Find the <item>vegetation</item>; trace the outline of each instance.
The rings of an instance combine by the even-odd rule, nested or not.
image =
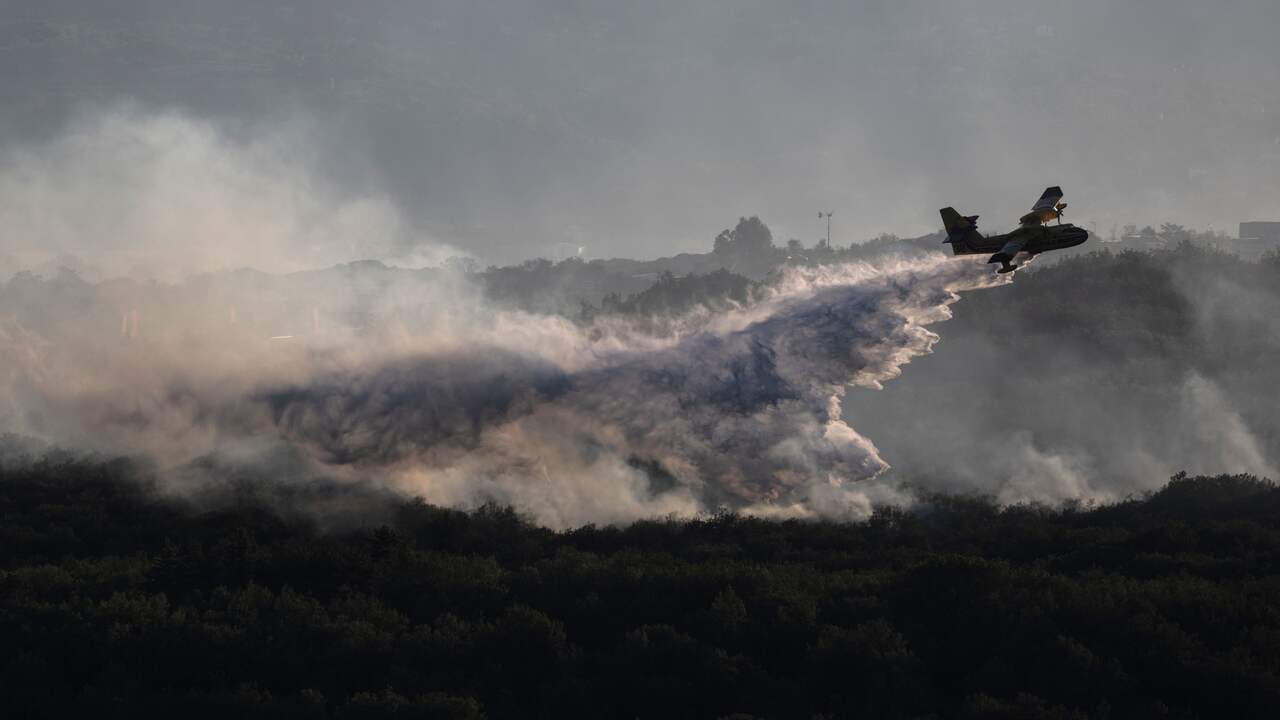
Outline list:
[[[646,317],[678,315],[698,307],[703,307],[713,310],[725,310],[733,306],[746,304],[754,297],[758,286],[747,278],[722,269],[705,275],[690,274],[679,278],[670,272],[664,272],[650,288],[623,299],[618,293],[612,293],[604,298],[601,304],[601,311],[611,314],[636,315]]]
[[[702,520],[642,522],[626,528],[586,527],[559,534],[527,524],[510,510],[490,507],[469,513],[388,500],[389,522],[356,530],[323,533],[309,520],[282,516],[246,496],[201,509],[156,495],[130,463],[51,458],[5,468],[0,475],[0,653],[9,717],[138,712],[194,716],[503,718],[508,717],[1267,717],[1280,708],[1280,488],[1249,476],[1177,477],[1156,494],[1102,507],[997,507],[982,497],[926,497],[915,510],[881,509],[863,523],[777,522],[727,515]]]
[[[1028,446],[1079,460],[1095,487],[1146,489],[1154,479],[1182,469],[1198,473],[1267,471],[1263,463],[1242,459],[1253,450],[1273,467],[1280,456],[1280,415],[1276,411],[1274,389],[1280,381],[1280,366],[1266,360],[1280,353],[1274,318],[1280,316],[1280,264],[1272,258],[1254,262],[1186,240],[1165,251],[1095,251],[1042,267],[1040,257],[1009,285],[966,294],[953,308],[955,318],[932,328],[942,337],[933,354],[915,359],[882,391],[853,392],[847,403],[856,426],[868,434],[902,478],[918,483],[936,477],[936,487],[980,487],[992,491],[995,477],[1008,471],[1001,458]],[[918,443],[920,437],[932,438],[927,448]]]
[[[722,230],[713,240],[711,252],[682,254],[655,260],[601,259],[586,261],[575,256],[558,262],[535,258],[514,266],[492,266],[480,272],[460,259],[450,264],[476,278],[488,299],[499,304],[528,311],[560,314],[589,319],[601,313],[660,318],[702,307],[713,310],[749,300],[755,288],[785,265],[810,265],[866,260],[887,254],[914,255],[943,249],[940,236],[931,235],[909,240],[886,234],[864,242],[842,247],[820,241],[810,248],[793,238],[781,247],[775,245],[771,229],[757,217],[740,218],[733,228]]]

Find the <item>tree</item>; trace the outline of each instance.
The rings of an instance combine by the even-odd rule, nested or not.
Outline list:
[[[742,251],[749,253],[768,251],[774,248],[771,231],[756,215],[752,217],[740,220],[734,231],[735,240]]]
[[[1191,239],[1191,234],[1183,225],[1172,223],[1162,223],[1159,235],[1169,243],[1174,244]]]
[[[713,253],[718,254],[726,254],[732,250],[734,245],[734,239],[732,230],[727,229],[720,232],[716,237],[713,243]]]
[[[480,272],[479,262],[473,257],[461,256],[451,256],[444,261],[444,267],[449,270],[469,275]]]
[[[774,250],[772,234],[768,227],[756,215],[749,218],[740,218],[736,226],[731,230],[725,230],[718,234],[713,244],[713,252],[720,254],[730,253],[750,255]]]

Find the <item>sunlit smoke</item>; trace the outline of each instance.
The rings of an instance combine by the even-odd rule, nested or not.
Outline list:
[[[40,336],[14,320],[5,325],[7,429],[77,447],[148,456],[179,475],[195,459],[223,456],[245,463],[290,448],[289,458],[327,476],[390,485],[443,504],[466,507],[488,502],[510,503],[550,526],[614,522],[670,513],[690,515],[723,507],[782,516],[859,516],[872,504],[857,485],[888,467],[872,442],[841,420],[841,399],[848,385],[878,387],[938,339],[925,325],[945,319],[959,292],[1002,283],[981,263],[935,256],[787,271],[770,282],[757,302],[720,314],[697,313],[665,325],[660,336],[608,317],[589,324],[491,307],[465,278],[449,272],[377,270],[372,285],[359,266],[294,277],[277,318],[249,301],[263,291],[219,289],[242,297],[207,302],[213,289],[196,293],[195,306],[156,300],[191,296],[200,283],[123,298],[99,294],[105,333],[63,327]],[[62,277],[52,290],[93,296],[108,287]],[[369,318],[356,328],[320,321],[358,310]]]
[[[117,105],[108,110],[81,114],[68,131],[49,141],[0,150],[0,224],[5,240],[0,262],[8,272],[68,265],[84,274],[110,277],[124,275],[177,279],[193,273],[247,266],[274,273],[324,267],[355,258],[378,258],[414,265],[436,264],[458,251],[415,232],[388,199],[375,192],[353,193],[326,179],[311,148],[315,145],[304,123],[276,123],[235,137],[187,114],[145,112],[131,105]]]

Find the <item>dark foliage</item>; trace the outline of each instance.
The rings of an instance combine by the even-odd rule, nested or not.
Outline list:
[[[8,466],[0,480],[0,669],[8,717],[71,715],[82,711],[112,715],[477,718],[482,717],[1268,717],[1280,707],[1280,489],[1249,476],[1178,477],[1150,497],[1094,508],[998,507],[979,497],[926,497],[916,511],[882,509],[864,523],[773,522],[726,515],[696,522],[652,521],[621,528],[587,527],[559,534],[529,525],[510,510],[490,507],[468,514],[409,502],[390,508],[392,523],[352,532],[322,533],[306,520],[284,519],[250,498],[200,510],[157,495],[128,463],[60,459]]]
[[[690,274],[679,278],[670,272],[662,272],[655,283],[645,290],[624,299],[616,293],[606,296],[601,303],[601,311],[612,314],[635,315],[650,317],[681,314],[700,306],[713,310],[724,310],[734,306],[748,303],[752,299],[758,285],[745,277],[721,269],[704,275]]]
[[[774,250],[773,238],[770,229],[756,215],[749,218],[740,218],[736,226],[732,229],[726,229],[717,236],[713,244],[713,252],[717,254],[738,254],[749,255],[770,252]]]

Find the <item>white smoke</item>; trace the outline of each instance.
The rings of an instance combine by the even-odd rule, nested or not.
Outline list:
[[[777,282],[770,297],[756,305],[720,316],[674,339],[637,348],[595,347],[588,339],[593,333],[553,324],[527,327],[524,343],[533,348],[552,343],[529,342],[528,333],[552,332],[562,347],[579,349],[577,358],[515,354],[513,346],[479,345],[458,357],[426,356],[379,368],[371,376],[366,369],[264,394],[281,435],[340,466],[387,469],[399,482],[434,502],[467,506],[489,501],[513,503],[554,526],[710,510],[722,506],[773,515],[804,516],[862,514],[871,502],[854,484],[888,468],[872,443],[840,419],[840,402],[847,385],[875,386],[898,375],[902,364],[929,350],[938,337],[923,326],[946,318],[958,292],[1000,283],[981,263],[937,257],[791,271]]]
[[[1239,412],[1234,409],[1219,387],[1210,380],[1193,372],[1186,378],[1181,393],[1181,429],[1183,446],[1192,450],[1189,454],[1200,466],[1187,468],[1193,472],[1223,472],[1235,474],[1252,473],[1267,477],[1280,477],[1266,457],[1258,441]]]
[[[86,283],[72,276],[11,279],[0,305],[0,429],[76,448],[151,457],[169,477],[206,483],[209,469],[289,461],[292,476],[312,474],[395,487],[443,505],[511,504],[551,527],[703,513],[726,507],[770,517],[863,517],[877,504],[907,500],[883,473],[889,464],[871,440],[841,418],[848,387],[880,388],[939,339],[927,326],[947,319],[959,293],[1008,282],[977,259],[940,256],[786,270],[746,307],[646,323],[603,317],[586,326],[563,318],[495,308],[467,279],[450,271],[411,271],[364,263],[284,276],[247,271],[190,277],[192,273],[248,266],[281,273],[369,257],[432,265],[453,252],[438,242],[424,242],[386,199],[376,193],[353,193],[326,181],[304,127],[233,134],[177,113],[148,114],[126,107],[82,117],[70,131],[42,144],[0,150],[0,266],[8,270],[82,262],[106,275],[130,274],[160,281]],[[974,487],[1007,502],[1112,499],[1121,491],[1094,478],[1101,461],[1079,448],[1053,447],[1027,433],[997,440],[991,461],[970,474]],[[1275,473],[1242,414],[1213,382],[1194,374],[1182,386],[1179,418],[1168,426],[1200,470]],[[1188,465],[1167,466],[1138,445],[1111,458],[1148,484]],[[967,430],[939,453],[949,465],[938,479],[956,487],[959,443],[976,444]],[[1259,302],[1224,288],[1209,294],[1236,315]],[[1207,298],[1197,298],[1209,330],[1225,312]],[[1255,325],[1268,328],[1264,306]]]
[[[155,113],[124,105],[103,111],[84,113],[51,141],[0,150],[0,233],[3,269],[10,272],[61,264],[108,277],[130,274],[174,280],[196,272],[247,266],[274,273],[324,267],[355,258],[377,258],[417,265],[434,264],[457,252],[442,244],[420,238],[385,197],[375,193],[349,193],[326,179],[304,123],[279,123],[235,136],[180,112]]]
[[[390,203],[374,194],[353,194],[325,181],[303,127],[230,134],[177,113],[147,114],[125,107],[86,116],[48,143],[0,151],[0,220],[9,261],[19,268],[75,258],[109,276],[130,273],[146,282],[19,275],[4,285],[0,332],[0,429],[69,447],[150,457],[168,476],[193,481],[208,469],[290,460],[292,472],[387,484],[449,506],[509,503],[554,527],[731,508],[772,516],[860,516],[898,495],[886,485],[863,484],[889,467],[872,442],[841,419],[841,403],[848,386],[879,387],[938,340],[925,326],[946,319],[958,293],[1004,282],[979,261],[932,256],[784,271],[749,305],[723,313],[699,312],[657,324],[602,318],[587,326],[562,318],[495,308],[467,278],[447,270],[402,270],[366,262],[283,276],[247,270],[191,275],[247,265],[278,273],[406,252],[448,253],[440,244],[421,244]]]
[[[892,488],[860,484],[888,467],[872,442],[841,420],[841,399],[850,384],[877,388],[938,339],[924,326],[947,318],[958,293],[1008,281],[977,261],[936,256],[787,271],[752,305],[721,314],[696,314],[664,326],[661,337],[613,319],[583,326],[561,318],[495,309],[464,279],[454,274],[380,270],[369,280],[356,268],[288,278],[293,295],[276,301],[306,308],[307,324],[357,309],[376,319],[361,328],[312,329],[290,336],[263,319],[250,328],[247,308],[234,322],[203,279],[119,297],[113,283],[93,285],[73,279],[11,281],[5,292],[17,299],[43,281],[54,295],[91,297],[84,329],[51,320],[41,334],[13,317],[0,323],[6,375],[4,428],[67,446],[152,457],[171,474],[192,478],[192,461],[222,458],[241,464],[281,455],[329,477],[388,484],[441,504],[468,507],[491,501],[510,504],[555,527],[673,514],[688,515],[728,507],[771,516],[862,516],[874,502],[898,498]],[[124,307],[124,337],[106,337],[87,326],[119,323]]]

